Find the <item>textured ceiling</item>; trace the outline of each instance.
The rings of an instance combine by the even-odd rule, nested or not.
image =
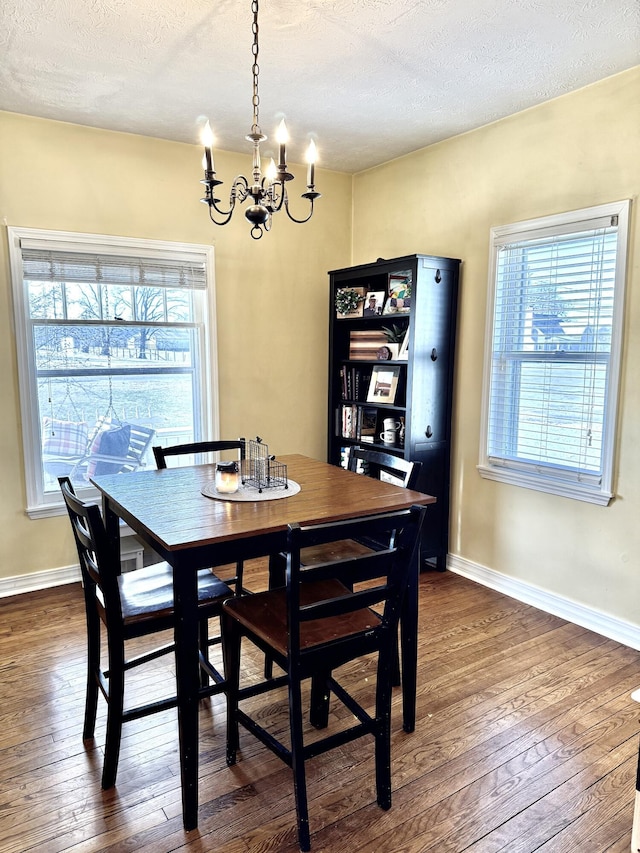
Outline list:
[[[260,118],[263,131],[272,138],[277,121],[285,114],[292,139],[289,160],[301,161],[310,134],[318,141],[321,167],[356,172],[571,91],[640,63],[640,0],[260,0]],[[75,123],[186,142],[197,142],[201,116],[210,117],[219,149],[250,151],[244,137],[251,125],[251,0],[4,0],[0,6],[0,109]],[[271,139],[262,148],[271,154]]]

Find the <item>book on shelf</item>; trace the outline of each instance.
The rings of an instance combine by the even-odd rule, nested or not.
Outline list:
[[[358,429],[358,406],[353,405],[343,405],[340,407],[339,428],[337,434],[343,438],[350,439],[357,439]]]
[[[349,461],[351,452],[351,446],[342,446],[340,449],[340,466],[345,469],[348,469],[349,465]],[[357,461],[356,472],[362,474],[364,473],[363,460],[359,459]]]
[[[371,378],[371,369],[352,367],[343,364],[340,368],[340,391],[342,400],[350,400],[362,402],[366,400]]]
[[[342,446],[340,449],[340,466],[345,469],[349,468],[348,467],[349,457],[351,448],[348,446]]]
[[[371,407],[361,407],[360,414],[360,423],[359,440],[364,443],[373,443],[375,440],[377,424],[378,409]]]

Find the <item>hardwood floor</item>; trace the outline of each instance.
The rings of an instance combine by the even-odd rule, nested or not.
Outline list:
[[[402,732],[399,690],[394,700],[393,741],[393,807],[385,813],[375,805],[372,742],[364,738],[311,761],[307,766],[313,853],[499,853],[575,853],[617,853],[629,851],[640,725],[638,708],[628,694],[640,685],[640,653],[449,573],[422,575],[418,723],[415,734]],[[201,708],[200,829],[186,834],[182,827],[175,710],[125,725],[117,788],[103,793],[100,788],[106,705],[101,701],[95,741],[84,745],[81,736],[84,697],[85,633],[81,590],[77,584],[0,600],[0,852],[151,853],[218,851],[222,853],[289,853],[297,852],[291,771],[246,733],[241,732],[242,751],[234,769],[224,763],[224,702],[219,696]],[[173,673],[167,660],[151,664],[151,677],[137,680],[132,692],[171,692]],[[286,727],[285,705],[262,696],[263,713],[279,731]],[[345,674],[363,681],[362,696],[371,689],[368,660]],[[346,719],[336,706],[330,724]],[[245,576],[264,580],[259,566]],[[248,670],[262,662],[248,660]]]

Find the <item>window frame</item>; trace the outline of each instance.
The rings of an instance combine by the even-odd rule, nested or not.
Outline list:
[[[618,413],[618,401],[620,384],[626,274],[628,255],[628,227],[631,201],[627,199],[568,212],[494,227],[490,229],[488,296],[487,305],[479,463],[477,469],[483,478],[605,506],[615,497],[613,485]],[[594,227],[594,221],[617,216],[616,267],[614,281],[611,348],[605,401],[604,430],[601,457],[601,476],[580,475],[576,472],[569,473],[560,465],[537,465],[531,462],[490,457],[488,452],[494,332],[496,321],[497,280],[499,248],[506,244],[533,240],[542,233],[549,237],[587,230]]]
[[[197,308],[196,324],[201,328],[196,386],[198,417],[194,422],[194,428],[202,436],[217,438],[219,433],[219,414],[214,251],[213,246],[157,240],[7,226],[12,289],[23,445],[23,456],[26,493],[26,514],[32,519],[65,514],[63,498],[51,500],[51,492],[44,491],[41,464],[41,432],[36,364],[23,272],[22,240],[37,243],[53,251],[80,252],[161,260],[194,260],[205,265],[206,288],[196,291],[201,295],[194,297]],[[80,492],[84,499],[98,498],[98,490],[90,486]]]

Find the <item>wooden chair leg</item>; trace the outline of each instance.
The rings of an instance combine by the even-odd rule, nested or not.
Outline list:
[[[285,585],[286,560],[279,554],[273,554],[269,556],[269,589],[279,588]],[[273,661],[267,656],[265,656],[264,675],[265,680],[273,678]]]
[[[294,677],[290,675],[289,682],[289,707],[291,742],[292,769],[293,773],[299,844],[301,851],[310,851],[310,838],[304,755],[301,689],[300,681]]]
[[[397,631],[393,638],[394,646],[392,662],[392,686],[397,687],[401,685],[401,676],[399,652],[399,639]]]
[[[231,619],[223,612],[221,616],[221,628],[223,640],[223,660],[226,682],[227,714],[227,733],[226,762],[230,767],[236,763],[236,753],[239,746],[239,728],[237,718],[240,671],[241,632],[235,620]]]
[[[83,734],[83,740],[94,738],[99,688],[98,683],[98,674],[100,666],[100,620],[92,605],[87,608],[87,677]]]
[[[207,619],[201,619],[199,623],[199,643],[200,651],[204,659],[208,662],[209,658],[208,642],[209,638],[209,628]],[[207,687],[210,682],[210,678],[202,667],[200,669],[200,687]]]
[[[330,693],[328,682],[331,672],[325,673],[317,673],[313,676],[311,681],[310,702],[310,713],[309,718],[311,725],[319,729],[326,728],[328,724],[330,697]]]
[[[637,769],[636,774],[636,783],[634,807],[632,828],[631,849],[632,853],[638,853],[640,850],[640,748],[639,748]]]
[[[382,809],[387,810],[391,807],[391,740],[390,729],[391,707],[391,685],[395,651],[393,647],[388,650],[381,650],[379,654],[376,695],[376,715],[378,726],[375,738],[375,762],[377,803]]]
[[[124,702],[124,650],[121,645],[118,649],[109,649],[109,666],[108,683],[109,687],[105,750],[105,754],[102,778],[102,788],[106,790],[114,786],[116,782],[122,731]]]

